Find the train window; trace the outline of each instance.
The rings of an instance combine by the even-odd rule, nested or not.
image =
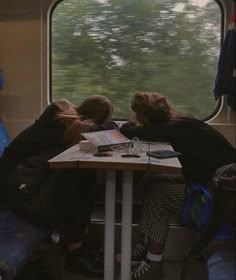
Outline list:
[[[213,94],[213,90],[221,41],[222,19],[221,9],[215,0],[121,0],[65,0],[58,3],[53,10],[51,18],[51,82],[52,98],[66,98],[76,103],[80,102],[84,97],[94,94],[100,94],[105,95],[111,99],[115,106],[115,119],[127,119],[130,114],[130,98],[136,91],[154,91],[166,95],[177,110],[193,114],[200,119],[205,119],[215,111],[217,107]]]

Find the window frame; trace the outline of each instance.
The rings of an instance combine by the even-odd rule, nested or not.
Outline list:
[[[67,0],[58,0],[53,3],[53,4],[50,9],[48,14],[49,32],[48,40],[49,52],[49,102],[52,102],[53,98],[52,83],[52,17],[55,10],[57,6],[61,3]],[[225,111],[224,108],[226,104],[226,96],[220,96],[216,102],[215,110],[208,116],[204,117],[206,118],[201,119],[201,121],[206,122],[210,122],[216,118],[217,120],[219,116],[220,115]],[[226,10],[221,0],[212,0],[215,1],[217,5],[218,4],[220,10],[221,16],[221,21],[220,40],[220,50],[221,50],[227,30],[226,21]],[[128,119],[126,118],[116,118],[113,120],[120,122],[126,121]],[[212,94],[214,94],[213,92],[214,84],[212,86]],[[216,74],[217,72],[217,67],[216,69]]]

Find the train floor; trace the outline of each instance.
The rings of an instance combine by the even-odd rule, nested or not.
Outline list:
[[[19,280],[95,280],[102,280],[102,278],[92,278],[86,277],[82,274],[74,275],[68,273],[63,269],[64,265],[64,258],[60,247],[55,243],[50,243],[42,246],[39,256],[41,256],[40,261],[36,261],[29,264],[27,268],[21,276],[16,279]],[[192,243],[193,239],[191,232],[187,229],[179,227],[171,227],[169,233],[163,261],[165,278],[162,280],[180,280],[180,276],[183,268],[185,255]],[[185,280],[207,280],[207,271],[206,264],[198,262],[189,264]],[[95,245],[98,245],[98,241],[103,240],[103,225],[97,225],[89,231],[92,232],[96,232],[95,236],[91,236]],[[116,238],[115,242],[116,252],[120,252],[120,227],[116,226]],[[140,236],[134,226],[133,235],[133,245],[136,243]],[[117,262],[115,265],[115,280],[119,280],[119,271],[120,266]]]
[[[52,245],[44,247],[44,256],[43,261],[41,261],[38,268],[28,266],[28,267],[18,280],[97,280],[102,280],[103,278],[94,277],[90,278],[85,276],[81,274],[75,275],[70,274],[64,271],[63,266],[63,257],[60,253],[60,251],[57,246]],[[164,264],[164,272],[165,278],[162,280],[180,280],[180,276],[183,268],[183,261],[175,260],[165,260],[163,264]],[[207,274],[206,265],[202,263],[196,262],[198,263],[193,263],[189,266],[187,274],[185,280],[207,280]],[[115,280],[119,280],[119,266],[117,263],[116,268]]]

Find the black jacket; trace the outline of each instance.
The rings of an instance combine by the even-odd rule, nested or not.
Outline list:
[[[58,109],[58,107],[52,102],[45,110],[42,114],[34,123],[24,130],[12,141],[8,147],[6,147],[3,154],[0,158],[0,203],[3,199],[7,186],[7,182],[10,175],[14,170],[17,165],[28,158],[33,157],[37,157],[37,155],[40,155],[45,152],[49,155],[49,159],[52,157],[65,150],[64,141],[64,131],[65,127],[61,122],[55,119],[55,115]],[[91,129],[91,131],[117,129],[118,127],[114,122],[110,121],[106,123],[94,125]]]
[[[175,151],[182,153],[179,159],[182,165],[184,177],[189,181],[193,181],[197,183],[209,183],[213,175],[218,168],[231,162],[235,162],[236,156],[235,150],[231,144],[227,141],[225,137],[216,130],[207,124],[199,120],[192,118],[183,118],[175,120],[169,121],[165,123],[157,124],[147,127],[137,127],[133,122],[128,122],[123,125],[119,131],[129,138],[137,137],[142,140],[157,141],[162,141],[171,143]]]

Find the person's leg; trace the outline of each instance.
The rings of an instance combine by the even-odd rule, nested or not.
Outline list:
[[[182,176],[165,174],[161,175],[155,175],[152,179],[152,184],[146,187],[149,189],[142,213],[141,220],[139,225],[141,233],[148,237],[147,250],[140,264],[133,268],[132,273],[132,279],[138,279],[142,280],[151,279],[155,276],[157,278],[159,273],[160,279],[162,278],[162,271],[161,266],[165,244],[169,229],[169,221],[171,216],[181,211],[183,203],[185,187],[185,184]]]
[[[65,169],[58,172],[54,179],[52,189],[49,195],[50,204],[48,214],[55,228],[61,235],[61,240],[65,244],[78,243],[84,239],[89,224],[93,205],[94,198],[95,174],[89,170],[83,169]]]
[[[61,236],[60,240],[65,254],[65,259],[64,268],[69,272],[76,274],[82,273],[91,276],[101,276],[103,273],[103,268],[102,257],[98,258],[97,252],[91,251],[91,247],[88,243],[90,242],[87,237],[88,230],[94,199],[94,188],[96,181],[96,174],[94,170],[78,169],[64,170],[63,174],[59,176],[57,186],[54,192],[55,193],[52,204],[54,209],[52,214],[57,231],[59,232]]]

